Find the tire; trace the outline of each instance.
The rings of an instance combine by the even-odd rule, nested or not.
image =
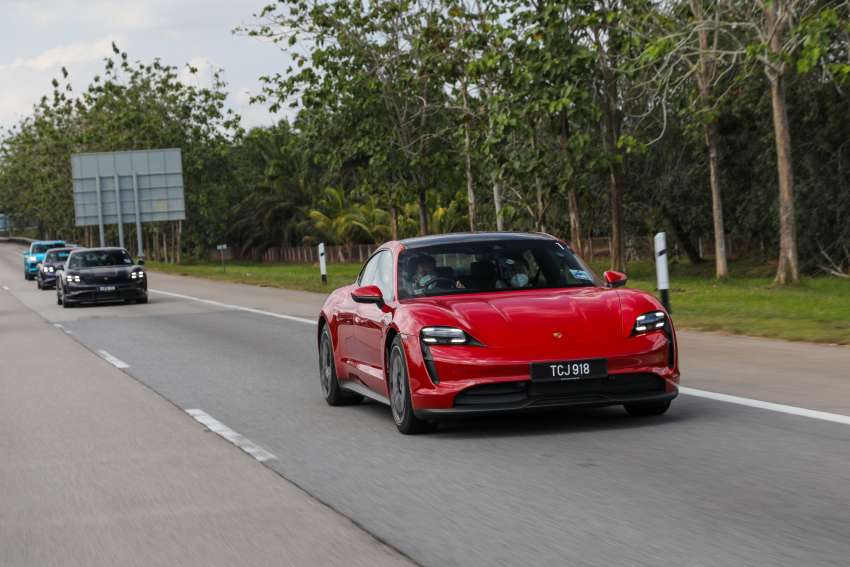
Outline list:
[[[62,299],[58,291],[57,289],[56,300],[57,305],[62,305],[63,303]]]
[[[134,302],[137,304],[146,304],[148,303],[148,299],[146,296],[145,298],[139,299],[138,299]]]
[[[32,275],[27,272],[25,272],[25,280],[27,281],[31,281],[35,278]]]
[[[671,404],[670,399],[665,401],[643,402],[644,403],[625,404],[625,409],[632,417],[639,417],[658,416],[664,414],[669,408]]]
[[[63,300],[62,303],[63,308],[71,308],[75,306],[75,304],[67,300]]]
[[[37,277],[36,279],[37,287],[39,290],[43,290],[44,288],[42,284],[41,278]]]
[[[409,378],[406,359],[400,337],[396,335],[391,346],[389,358],[388,387],[389,385],[390,402],[393,419],[399,431],[405,435],[425,433],[434,431],[436,427],[435,423],[419,419],[415,416],[410,393]]]
[[[328,405],[333,406],[339,406],[356,404],[362,401],[362,396],[348,393],[342,390],[339,384],[335,367],[335,362],[333,350],[333,344],[328,326],[327,324],[323,326],[319,349],[319,377],[323,396]]]

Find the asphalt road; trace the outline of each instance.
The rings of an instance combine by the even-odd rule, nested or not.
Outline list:
[[[58,323],[91,351],[104,350],[130,366],[125,371],[181,408],[199,408],[277,456],[265,464],[417,562],[427,565],[645,565],[650,566],[847,565],[850,557],[850,426],[684,395],[661,418],[633,419],[620,408],[564,411],[545,415],[471,420],[450,424],[431,436],[406,437],[397,434],[387,408],[374,404],[330,409],[319,396],[314,325],[156,293],[148,305],[60,309],[52,292],[38,292],[33,283],[23,281],[16,247],[0,246],[0,284],[50,323]],[[251,308],[264,308],[270,297],[287,297],[283,291],[200,285],[192,295]],[[187,284],[153,274],[151,288],[187,294]],[[305,315],[304,300],[290,298],[293,315]],[[772,379],[749,364],[745,372],[768,384]],[[840,365],[850,351],[834,350],[826,357]],[[717,360],[718,371],[727,372],[729,357]],[[820,350],[808,351],[815,364]],[[847,399],[832,405],[847,408]]]

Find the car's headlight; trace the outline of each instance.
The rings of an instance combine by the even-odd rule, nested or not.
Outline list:
[[[28,259],[29,262],[37,262],[37,260],[36,256],[29,256]]]
[[[69,274],[71,275],[66,275],[66,281],[70,282],[79,283],[80,281],[80,277],[79,275]]]
[[[438,344],[466,344],[468,341],[468,336],[463,330],[451,327],[426,327],[421,330],[422,341],[429,345]]]
[[[655,311],[640,315],[636,319],[632,334],[639,334],[662,329],[666,326],[667,318],[664,312],[660,311]]]
[[[51,266],[49,268],[48,266],[48,270],[51,274],[52,273],[55,271],[55,268]]]
[[[42,269],[43,273],[47,273],[52,270],[46,266],[42,266]]]
[[[131,273],[131,279],[140,279],[144,278],[145,275],[143,271],[137,271]]]

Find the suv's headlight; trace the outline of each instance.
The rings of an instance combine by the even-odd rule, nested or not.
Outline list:
[[[421,332],[422,339],[424,343],[431,345],[437,344],[441,345],[456,344],[466,344],[469,338],[463,330],[451,327],[424,327]]]
[[[634,335],[662,329],[666,326],[667,318],[664,312],[660,311],[655,311],[640,315],[636,319],[632,334]]]
[[[131,273],[131,279],[143,279],[145,275],[143,271],[136,271]]]
[[[43,273],[48,273],[49,271],[53,271],[47,266],[42,266],[42,269]]]
[[[29,256],[28,259],[29,262],[37,262],[37,257],[35,256]]]
[[[70,274],[66,276],[66,281],[68,282],[79,283],[80,281],[80,275]]]

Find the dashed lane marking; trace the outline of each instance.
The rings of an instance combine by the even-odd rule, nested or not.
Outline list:
[[[186,412],[188,414],[211,431],[217,434],[253,457],[260,462],[264,462],[277,459],[275,455],[249,440],[240,434],[232,430],[205,412],[199,409],[187,409]]]
[[[104,350],[98,350],[97,354],[102,358],[117,368],[121,369],[125,369],[130,368],[128,364],[121,360]]]

